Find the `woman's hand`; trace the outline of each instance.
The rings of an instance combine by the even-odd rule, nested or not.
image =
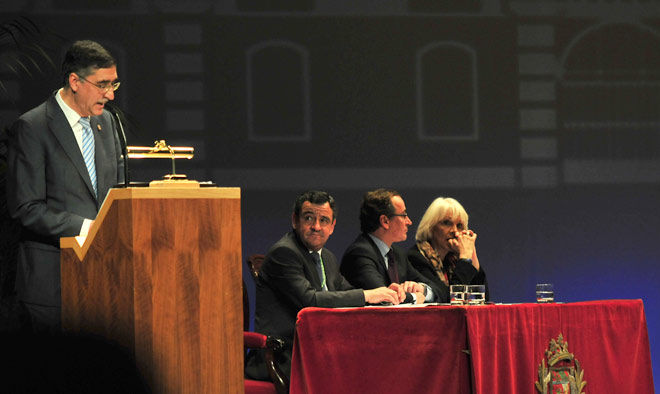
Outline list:
[[[460,258],[471,259],[475,253],[475,245],[477,234],[471,230],[464,230],[455,233],[455,238],[449,240],[449,243],[452,248],[452,251],[457,254]]]

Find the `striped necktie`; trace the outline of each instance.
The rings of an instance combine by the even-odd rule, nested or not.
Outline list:
[[[323,291],[328,291],[328,289],[326,281],[326,277],[323,263],[319,253],[317,252],[311,252],[312,256],[316,264],[316,266],[317,272],[321,281],[321,287]]]
[[[83,156],[91,181],[94,191],[96,197],[98,197],[97,180],[95,165],[95,144],[93,132],[90,123],[90,119],[87,117],[81,117],[79,122],[82,126],[83,131],[82,146],[82,150]]]

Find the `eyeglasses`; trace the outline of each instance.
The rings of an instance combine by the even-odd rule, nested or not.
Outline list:
[[[104,93],[107,93],[111,91],[115,91],[119,88],[120,84],[120,82],[119,81],[115,82],[111,82],[95,83],[90,81],[83,77],[79,75],[78,75],[81,79],[91,84],[104,91]]]
[[[406,218],[408,218],[408,214],[406,213],[402,213],[404,214],[393,214],[390,216],[397,216],[401,217],[405,219]]]

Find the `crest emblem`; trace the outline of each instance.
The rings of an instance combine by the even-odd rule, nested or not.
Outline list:
[[[587,382],[583,380],[584,374],[579,362],[568,350],[568,343],[564,341],[561,332],[556,340],[551,338],[548,349],[545,352],[545,356],[538,368],[538,376],[539,380],[535,383],[536,389],[539,394],[585,394],[581,391],[586,386]]]

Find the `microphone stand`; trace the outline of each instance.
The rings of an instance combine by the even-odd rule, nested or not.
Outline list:
[[[130,184],[129,179],[128,161],[127,142],[123,126],[118,111],[114,107],[106,106],[111,114],[113,115],[117,121],[118,125],[118,130],[117,132],[121,147],[124,165],[124,183],[123,187],[128,188]]]

